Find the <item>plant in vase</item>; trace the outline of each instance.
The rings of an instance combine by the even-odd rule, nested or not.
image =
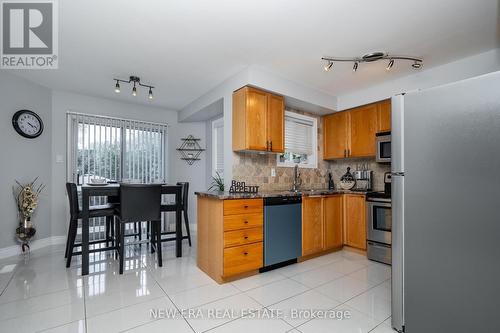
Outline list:
[[[224,181],[222,177],[219,173],[220,172],[216,171],[216,175],[212,177],[212,183],[208,190],[209,191],[218,191],[223,192],[225,188],[224,185]]]
[[[25,253],[29,248],[29,243],[31,239],[35,234],[36,230],[32,224],[31,219],[38,205],[39,196],[46,186],[42,184],[37,185],[38,177],[29,183],[22,184],[16,180],[17,185],[12,188],[18,211],[19,221],[19,225],[16,229],[16,235],[18,239],[22,244],[22,252]]]

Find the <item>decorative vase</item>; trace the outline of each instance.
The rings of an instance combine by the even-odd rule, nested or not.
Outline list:
[[[22,252],[25,253],[30,250],[29,243],[31,239],[35,234],[36,230],[33,225],[30,217],[22,217],[20,221],[19,225],[16,229],[16,235],[18,239],[22,244]]]

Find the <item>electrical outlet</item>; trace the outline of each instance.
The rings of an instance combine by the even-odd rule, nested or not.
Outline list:
[[[275,168],[271,168],[271,177],[275,177],[276,175],[276,169]]]

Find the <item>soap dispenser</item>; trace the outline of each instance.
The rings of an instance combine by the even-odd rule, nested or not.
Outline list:
[[[334,190],[334,181],[333,181],[331,172],[329,172],[328,177],[329,178],[328,181],[328,189],[330,190]]]

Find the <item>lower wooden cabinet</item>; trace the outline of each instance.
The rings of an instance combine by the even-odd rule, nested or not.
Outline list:
[[[333,196],[326,196],[323,200],[324,224],[324,249],[329,249],[341,247],[343,244],[343,195],[335,195]]]
[[[345,239],[344,244],[353,247],[364,250],[366,250],[366,207],[364,196],[357,195],[345,194],[344,197],[344,203],[345,213],[344,217],[345,235]]]
[[[199,196],[198,201],[198,212],[197,263],[198,267],[216,281],[222,283],[235,276],[257,270],[263,266],[263,199],[246,199],[224,200]]]
[[[303,197],[302,204],[302,255],[310,255],[319,252],[323,250],[324,238],[323,203],[323,197],[319,196],[309,196]]]
[[[335,194],[337,195],[315,196],[304,197],[302,203],[302,255],[307,256],[331,249],[340,248],[345,245],[363,250],[366,250],[365,195],[353,194]]]

